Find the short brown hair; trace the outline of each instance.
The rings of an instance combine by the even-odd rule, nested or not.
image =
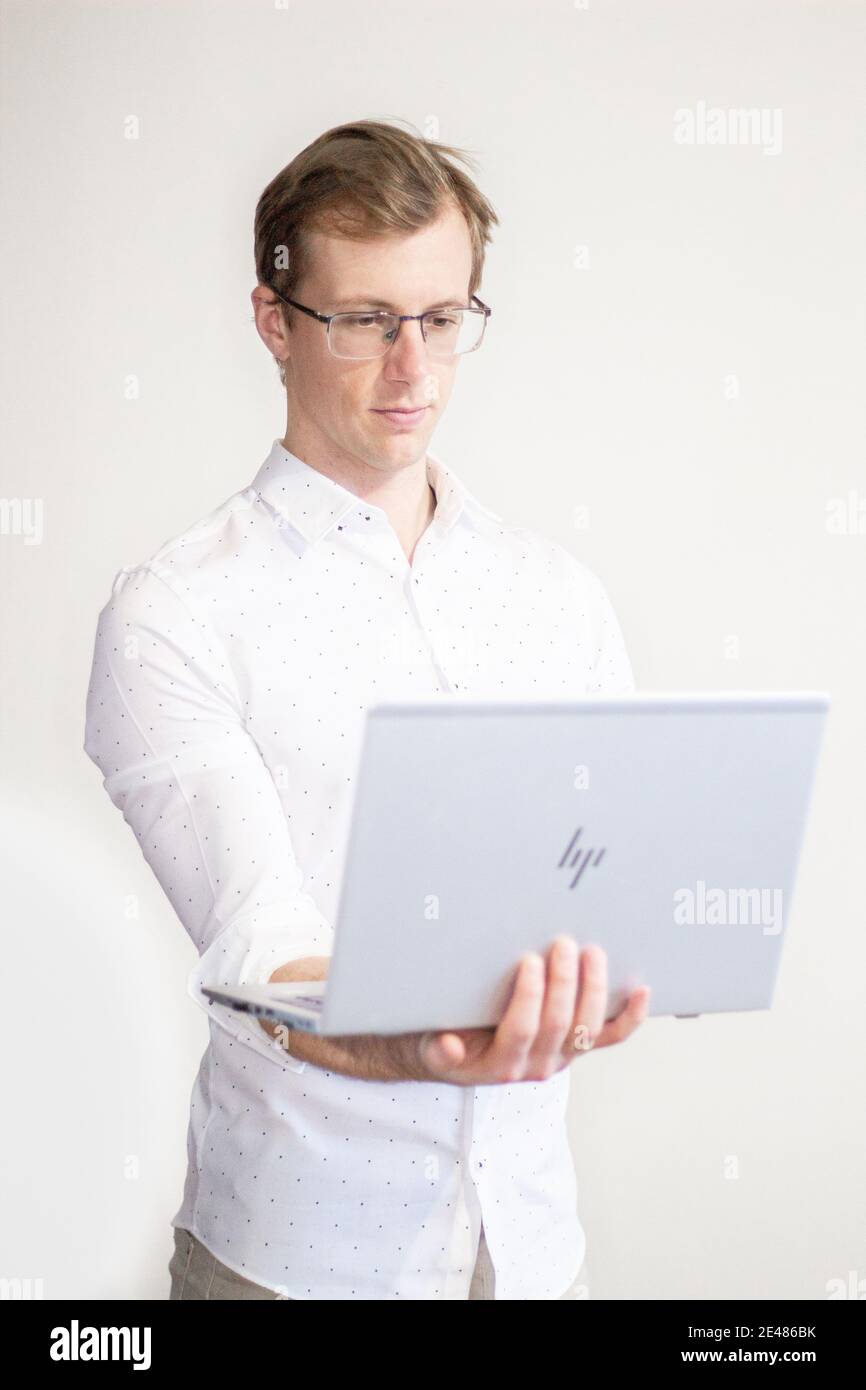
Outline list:
[[[307,268],[306,230],[324,230],[351,239],[367,239],[379,235],[414,231],[430,224],[450,205],[456,205],[465,217],[472,245],[472,266],[468,294],[473,295],[480,286],[486,246],[491,241],[491,228],[500,221],[492,206],[469,177],[451,161],[458,160],[470,167],[475,163],[466,151],[436,142],[387,122],[362,120],[329,129],[299,153],[265,188],[257,203],[254,222],[255,268],[258,282],[292,298]],[[291,327],[293,309],[280,303],[285,327]],[[280,381],[286,380],[280,363]]]

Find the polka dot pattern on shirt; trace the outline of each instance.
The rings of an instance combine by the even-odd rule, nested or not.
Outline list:
[[[366,709],[378,700],[459,695],[541,698],[632,692],[634,681],[617,620],[601,581],[564,548],[492,513],[432,454],[426,463],[437,511],[409,563],[385,514],[274,443],[251,484],[140,565],[120,570],[98,621],[87,707],[85,746],[196,950],[188,991],[209,1016],[211,1038],[192,1091],[186,1188],[173,1223],[191,1229],[226,1265],[291,1298],[466,1298],[482,1219],[495,1270],[498,1298],[556,1298],[576,1276],[585,1248],[565,1123],[568,1070],[545,1082],[476,1088],[362,1081],[299,1062],[271,1042],[254,1020],[206,1000],[202,983],[263,983],[286,959],[330,953]]]

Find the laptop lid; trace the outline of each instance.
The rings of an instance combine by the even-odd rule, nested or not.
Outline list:
[[[652,985],[651,1014],[682,1014],[767,1008],[771,1004],[829,696],[822,692],[747,694],[648,694],[563,701],[516,702],[456,697],[383,703],[368,710],[322,1023],[322,1032],[396,1032],[493,1024],[502,1015],[519,955],[528,950],[545,950],[562,931],[608,951],[611,1016],[638,983]]]

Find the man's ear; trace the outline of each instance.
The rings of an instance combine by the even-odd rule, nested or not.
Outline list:
[[[257,330],[268,351],[278,360],[283,361],[289,356],[290,345],[283,321],[279,302],[266,285],[257,284],[250,296]]]

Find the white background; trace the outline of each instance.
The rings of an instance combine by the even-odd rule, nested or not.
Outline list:
[[[774,1010],[770,1014],[648,1022],[627,1045],[578,1059],[573,1068],[571,1128],[595,1297],[821,1298],[866,1271],[863,1095],[866,1046],[862,891],[866,534],[827,531],[827,505],[853,491],[864,506],[864,3],[751,0],[572,4],[565,0],[241,3],[5,0],[0,6],[0,180],[2,184],[2,497],[43,499],[43,543],[2,534],[3,1092],[2,1277],[41,1278],[46,1297],[167,1297],[171,1217],[181,1200],[189,1092],[207,1029],[184,987],[195,954],[81,746],[95,620],[118,568],[137,563],[249,481],[285,422],[277,374],[251,323],[254,203],[268,180],[321,131],[348,119],[398,118],[477,155],[476,178],[501,216],[480,293],[495,309],[484,350],[466,361],[434,447],[491,507],[564,543],[603,578],[618,613],[641,689],[828,689],[834,698]],[[674,111],[698,105],[782,111],[782,149],[676,144]]]

